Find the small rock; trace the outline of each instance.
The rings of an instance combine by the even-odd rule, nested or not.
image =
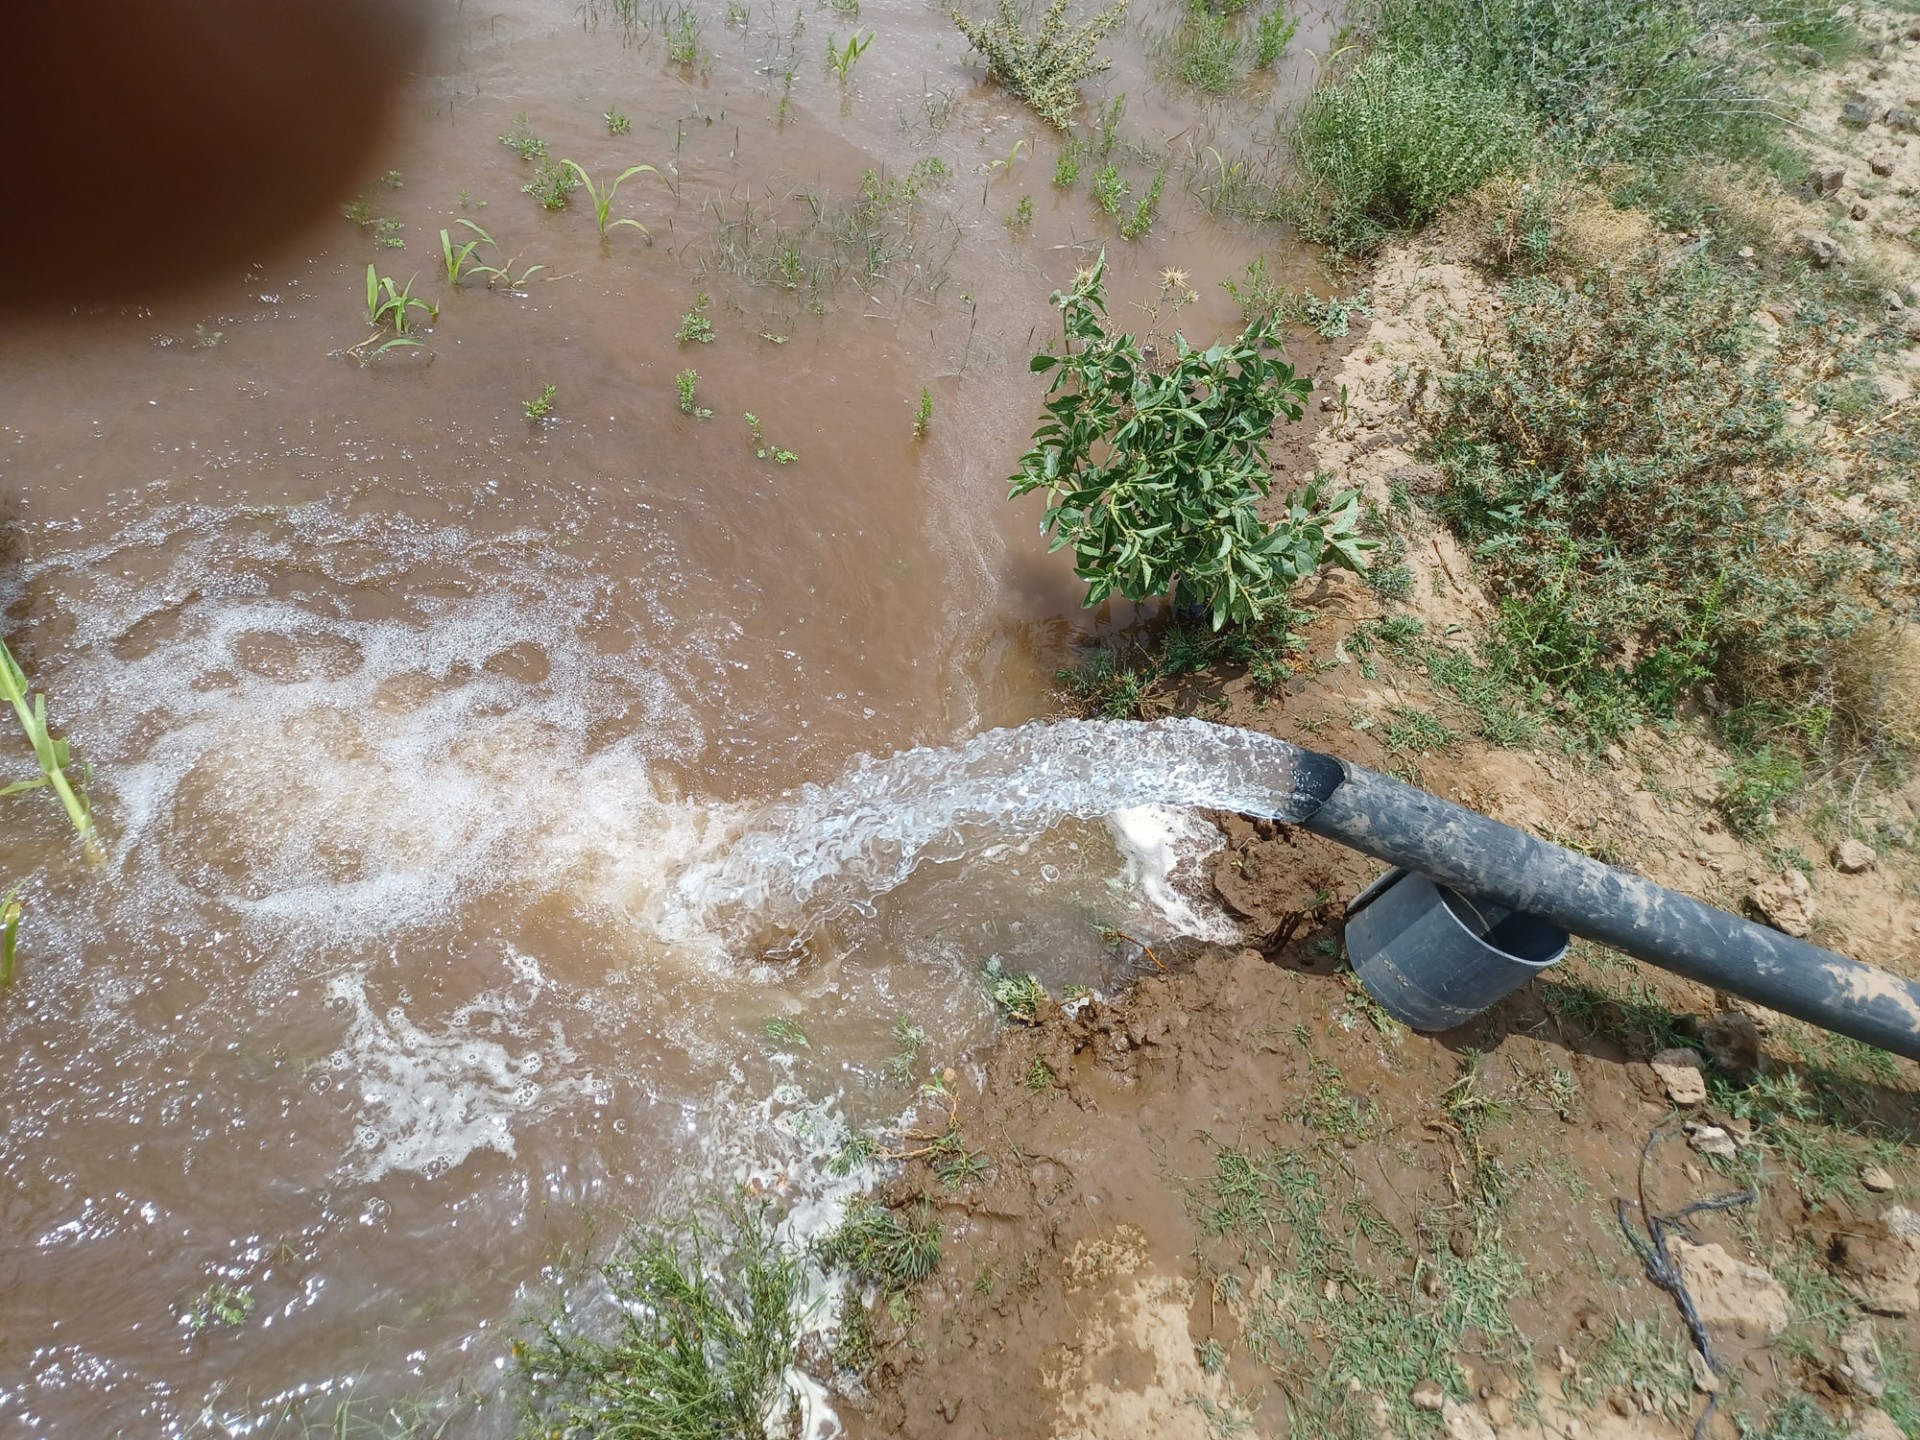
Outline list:
[[[1840,241],[1828,233],[1810,228],[1803,228],[1792,232],[1790,243],[1816,268],[1824,269],[1836,266],[1845,267],[1851,263],[1851,254]]]
[[[1832,863],[1837,870],[1845,874],[1858,874],[1874,869],[1877,863],[1877,856],[1872,847],[1857,839],[1849,837],[1840,841],[1832,852]]]
[[[1920,22],[1917,22],[1910,26],[1906,32],[1906,38],[1910,41],[1920,41]]]
[[[1712,1395],[1718,1393],[1722,1387],[1720,1379],[1697,1348],[1688,1349],[1688,1361],[1695,1387],[1700,1393]]]
[[[1688,1127],[1688,1144],[1697,1152],[1703,1155],[1731,1159],[1736,1157],[1738,1148],[1732,1137],[1725,1129],[1714,1125],[1699,1124]]]
[[[1863,202],[1856,202],[1849,208],[1849,218],[1857,222],[1865,222],[1871,213],[1868,206]]]
[[[1743,1337],[1773,1338],[1786,1331],[1792,1311],[1786,1289],[1766,1269],[1737,1260],[1719,1244],[1695,1245],[1677,1236],[1670,1241],[1670,1250],[1702,1320],[1710,1326],[1727,1325]]]
[[[1872,156],[1869,162],[1873,174],[1884,177],[1893,175],[1895,167],[1895,160],[1893,156],[1883,153]]]
[[[1843,185],[1846,174],[1844,165],[1836,162],[1827,162],[1814,165],[1810,173],[1810,183],[1816,196],[1825,196],[1837,193]],[[1751,258],[1752,252],[1750,247],[1740,258]]]
[[[1707,1091],[1698,1053],[1690,1048],[1676,1048],[1656,1053],[1648,1063],[1660,1081],[1668,1098],[1673,1104],[1685,1106],[1705,1103]]]
[[[1841,1337],[1840,1350],[1846,1362],[1851,1388],[1871,1398],[1878,1398],[1885,1394],[1886,1384],[1880,1373],[1880,1365],[1872,1323],[1863,1319]]]
[[[1612,769],[1619,770],[1625,766],[1625,755],[1617,745],[1610,744],[1602,751],[1602,757]]]
[[[1815,912],[1810,883],[1805,874],[1797,869],[1784,869],[1776,879],[1757,884],[1752,887],[1749,898],[1755,909],[1767,923],[1789,935],[1804,938],[1810,933]]]
[[[1876,106],[1861,100],[1850,100],[1843,104],[1839,120],[1844,124],[1862,128],[1870,125],[1884,113]]]
[[[1738,258],[1742,260],[1753,260],[1755,257],[1755,252],[1753,246],[1741,246],[1737,253]]]
[[[1920,131],[1920,118],[1917,118],[1914,111],[1905,107],[1893,107],[1886,112],[1883,118],[1888,127],[1897,131]]]
[[[1608,1393],[1607,1399],[1608,1404],[1615,1414],[1623,1418],[1630,1418],[1635,1412],[1635,1407],[1631,1398],[1622,1390],[1616,1389]]]
[[[1886,1169],[1877,1165],[1870,1165],[1863,1169],[1860,1177],[1863,1187],[1868,1191],[1874,1193],[1888,1193],[1895,1188],[1894,1179]]]
[[[1414,1388],[1409,1397],[1412,1405],[1417,1409],[1428,1412],[1439,1412],[1447,1402],[1447,1398],[1441,1386],[1434,1380],[1430,1378],[1421,1381]]]
[[[1484,1403],[1485,1412],[1489,1421],[1496,1431],[1505,1429],[1511,1426],[1514,1420],[1514,1410],[1511,1402],[1503,1396],[1496,1395],[1487,1399]]]
[[[1855,1416],[1853,1430],[1854,1440],[1905,1440],[1904,1432],[1885,1411],[1877,1407],[1867,1407]]]
[[[1449,1440],[1495,1440],[1494,1428],[1487,1414],[1477,1406],[1465,1405],[1448,1398],[1443,1400],[1440,1412],[1444,1429]]]
[[[938,1411],[946,1422],[950,1424],[956,1420],[962,1406],[964,1397],[959,1394],[942,1396],[937,1403]]]

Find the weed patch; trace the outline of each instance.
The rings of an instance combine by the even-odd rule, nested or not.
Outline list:
[[[781,1242],[769,1211],[740,1204],[679,1225],[641,1230],[628,1238],[598,1272],[614,1304],[595,1308],[604,1323],[598,1334],[585,1333],[583,1317],[559,1316],[544,1325],[537,1339],[514,1346],[527,1390],[531,1432],[568,1438],[627,1433],[685,1440],[724,1435],[760,1440],[789,1431],[798,1402],[786,1384],[802,1326],[805,1285],[799,1256]]]
[[[1071,128],[1081,82],[1107,69],[1110,62],[1095,57],[1098,44],[1124,19],[1128,1],[1124,0],[1078,26],[1070,27],[1066,19],[1068,0],[1053,0],[1035,28],[1029,29],[1014,0],[1000,0],[995,18],[977,22],[955,10],[949,14],[971,46],[986,60],[990,78],[1026,102],[1047,122],[1063,132]]]

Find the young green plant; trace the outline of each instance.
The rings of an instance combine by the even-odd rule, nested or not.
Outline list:
[[[780,465],[792,463],[799,458],[796,453],[771,444],[765,440],[759,418],[751,412],[744,412],[744,417],[750,429],[750,439],[756,450],[756,457],[762,459],[770,458]]]
[[[1054,550],[1072,546],[1076,573],[1088,583],[1087,606],[1099,605],[1115,593],[1134,601],[1172,594],[1180,610],[1209,615],[1213,629],[1283,613],[1290,588],[1329,561],[1360,572],[1374,542],[1361,537],[1358,492],[1324,496],[1317,482],[1291,498],[1278,522],[1268,525],[1256,512],[1273,479],[1265,452],[1277,420],[1300,420],[1311,384],[1269,350],[1277,338],[1272,320],[1255,320],[1235,339],[1198,352],[1176,334],[1172,359],[1149,360],[1135,336],[1109,329],[1104,297],[1105,254],[1051,299],[1063,316],[1062,352],[1036,355],[1030,369],[1054,374],[1043,421],[1010,484],[1010,499],[1043,489],[1050,500],[1042,523]]]
[[[14,979],[18,933],[23,908],[16,885],[0,901],[0,989],[10,985]]]
[[[929,390],[923,387],[916,410],[913,428],[913,436],[916,441],[924,439],[934,413],[934,402]]]
[[[0,640],[0,696],[10,704],[32,748],[41,773],[37,778],[15,782],[0,788],[0,797],[45,787],[51,788],[60,800],[89,861],[97,863],[105,858],[97,837],[84,778],[77,789],[66,771],[72,763],[68,742],[51,734],[45,695],[33,691],[25,675],[4,642]],[[17,904],[9,894],[7,905],[12,907],[11,929],[17,930],[18,914]],[[12,939],[6,940],[10,968]]]
[[[561,162],[564,167],[571,170],[587,193],[593,205],[599,237],[604,242],[610,229],[629,226],[650,238],[650,232],[638,221],[629,217],[609,221],[610,207],[621,184],[636,174],[645,173],[657,173],[652,165],[642,164],[631,166],[603,188],[598,187],[582,166],[570,159]]]
[[[472,262],[474,251],[482,244],[498,246],[489,233],[472,221],[457,218],[455,223],[471,230],[477,238],[456,246],[451,240],[449,230],[442,228],[439,233],[444,264],[449,284],[456,288],[460,286],[464,274],[469,270],[482,274],[486,269]]]
[[[689,368],[677,373],[675,381],[679,402],[679,407],[682,413],[698,418],[710,418],[714,412],[709,408],[700,406],[696,403],[695,390],[698,380],[697,370]]]
[[[550,416],[557,387],[551,383],[546,383],[537,397],[523,401],[523,409],[528,420],[535,423],[543,422]]]
[[[843,47],[836,44],[837,36],[829,40],[827,46],[827,63],[829,71],[844,85],[849,78],[854,65],[870,45],[874,37],[871,32],[856,31]]]
[[[395,347],[420,346],[421,342],[411,337],[413,309],[425,310],[431,318],[438,318],[438,309],[432,303],[411,295],[412,276],[403,287],[389,277],[378,277],[375,266],[368,264],[366,276],[366,298],[369,323],[375,327],[377,333],[362,345],[369,343],[390,327],[393,334],[369,353],[376,356]]]

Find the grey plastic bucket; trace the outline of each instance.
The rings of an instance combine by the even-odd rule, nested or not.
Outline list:
[[[1543,918],[1473,901],[1418,874],[1394,868],[1361,893],[1348,907],[1346,946],[1353,969],[1369,993],[1392,1017],[1420,1031],[1446,1031],[1468,1022],[1563,957],[1569,940],[1567,932]]]

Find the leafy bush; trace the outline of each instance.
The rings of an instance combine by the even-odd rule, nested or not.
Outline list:
[[[1367,249],[1392,233],[1423,224],[1449,202],[1520,160],[1527,129],[1503,88],[1461,72],[1449,56],[1437,53],[1398,54],[1376,49],[1337,82],[1316,92],[1301,115],[1296,143],[1304,175],[1324,206],[1317,228],[1336,248]]]
[[[1359,535],[1359,501],[1355,491],[1324,498],[1317,483],[1290,499],[1284,518],[1268,526],[1255,510],[1272,485],[1265,451],[1277,418],[1300,419],[1310,383],[1267,350],[1275,343],[1272,321],[1258,319],[1233,341],[1198,352],[1176,335],[1173,358],[1157,368],[1133,335],[1107,328],[1103,256],[1051,300],[1063,312],[1063,352],[1034,356],[1032,370],[1054,373],[1043,422],[1011,483],[1010,499],[1043,488],[1050,497],[1043,528],[1053,536],[1050,548],[1074,547],[1076,574],[1088,582],[1087,605],[1097,605],[1116,592],[1133,601],[1174,593],[1182,609],[1207,613],[1216,631],[1229,620],[1252,622],[1283,606],[1290,586],[1330,561],[1363,571],[1363,554],[1373,544]]]
[[[1416,399],[1448,477],[1441,511],[1472,548],[1501,599],[1500,641],[1522,669],[1546,681],[1585,728],[1600,735],[1625,730],[1643,713],[1669,714],[1685,692],[1709,677],[1724,683],[1735,702],[1832,690],[1832,670],[1878,616],[1913,613],[1920,591],[1920,535],[1912,477],[1889,470],[1876,507],[1843,505],[1817,455],[1788,429],[1786,388],[1793,346],[1762,346],[1752,319],[1759,299],[1748,281],[1698,260],[1678,267],[1598,272],[1575,290],[1529,277],[1506,286],[1502,311],[1475,336],[1449,340],[1436,395],[1417,382]],[[1872,474],[1856,467],[1851,483],[1864,490]]]
[[[1129,0],[1124,0],[1075,28],[1066,24],[1067,0],[1052,0],[1036,32],[1029,32],[1014,0],[999,0],[997,19],[976,22],[955,9],[949,15],[974,49],[986,59],[991,78],[1027,102],[1045,121],[1064,131],[1071,128],[1073,112],[1080,100],[1078,83],[1107,69],[1111,62],[1095,58],[1096,46],[1123,20]]]
[[[538,1435],[577,1438],[625,1434],[696,1440],[722,1435],[747,1440],[765,1440],[790,1418],[786,1378],[798,1343],[805,1283],[799,1257],[780,1243],[767,1210],[742,1207],[724,1210],[717,1225],[695,1222],[636,1233],[601,1270],[618,1312],[611,1339],[587,1338],[549,1322],[540,1341],[515,1346],[529,1390]]]

